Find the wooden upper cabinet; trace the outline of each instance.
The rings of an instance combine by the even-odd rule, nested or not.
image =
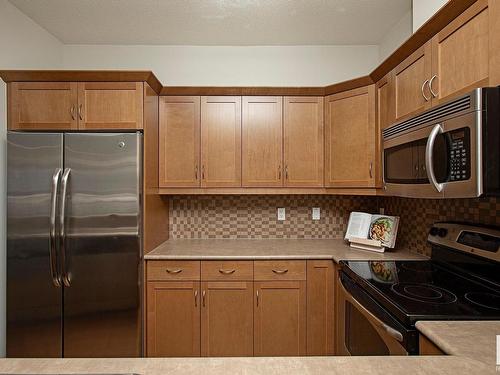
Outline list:
[[[396,67],[394,71],[395,119],[400,119],[430,107],[432,98],[427,84],[431,77],[431,45],[428,41],[424,46],[421,47]]]
[[[241,97],[227,96],[203,96],[201,99],[201,133],[202,187],[241,187]]]
[[[335,280],[334,263],[330,260],[307,260],[307,355],[334,355],[334,334],[335,328],[334,301],[335,291],[334,286]]]
[[[394,85],[392,72],[381,79],[376,85],[376,121],[375,152],[376,155],[375,160],[375,166],[374,170],[376,182],[376,187],[382,187],[382,175],[382,131],[393,123],[395,119]]]
[[[433,105],[448,100],[452,97],[469,91],[474,88],[488,85],[490,56],[489,41],[490,37],[500,38],[498,35],[489,35],[489,22],[495,22],[489,19],[488,0],[480,0],[475,3],[432,38],[432,77]]]
[[[282,185],[282,97],[265,96],[267,97],[243,97],[242,114],[242,187],[278,187]]]
[[[162,187],[197,187],[200,185],[201,173],[199,165],[200,161],[200,97],[196,96],[181,96],[177,97],[173,96],[160,96],[159,111],[159,185]]]
[[[229,356],[253,356],[253,282],[239,281],[217,282],[202,282],[201,333],[201,355],[214,357]]]
[[[78,85],[78,106],[79,128],[83,130],[102,129],[143,129],[143,82],[80,82]]]
[[[147,335],[146,344],[148,357],[185,357],[200,356],[200,283],[196,281],[162,281],[158,282],[148,281],[147,286]]]
[[[9,100],[8,107],[8,120],[10,130],[75,130],[78,128],[77,111],[77,83],[65,82],[13,82],[8,85]]]
[[[284,97],[284,154],[285,178],[284,185],[290,187],[323,187],[324,134],[323,117],[323,97]]]
[[[375,183],[375,116],[375,89],[373,85],[360,88],[329,96],[325,100],[326,107],[325,112],[325,186],[330,187],[373,187]]]
[[[306,354],[306,281],[264,281],[254,283],[255,294],[254,327],[254,352],[256,356],[302,356]]]

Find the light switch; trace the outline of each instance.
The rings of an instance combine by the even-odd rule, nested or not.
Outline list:
[[[320,220],[320,208],[318,207],[313,207],[312,210],[312,220]]]
[[[284,221],[285,219],[285,208],[278,208],[277,217],[278,221]]]

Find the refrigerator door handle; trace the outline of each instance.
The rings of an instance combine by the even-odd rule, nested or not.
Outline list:
[[[49,242],[49,252],[50,268],[51,276],[53,284],[57,287],[61,287],[61,278],[58,272],[57,266],[56,249],[56,235],[57,237],[56,227],[57,196],[58,195],[59,185],[62,169],[60,168],[56,168],[52,178],[50,210]]]
[[[65,246],[66,238],[65,223],[66,209],[67,187],[68,182],[71,169],[66,167],[61,179],[61,192],[59,208],[60,208],[59,219],[60,248],[61,270],[62,281],[66,287],[70,287],[70,280],[66,268],[66,251]]]

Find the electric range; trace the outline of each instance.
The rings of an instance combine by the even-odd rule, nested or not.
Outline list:
[[[430,260],[416,261],[340,261],[340,280],[342,288],[352,300],[380,321],[376,323],[397,338],[408,354],[416,354],[418,350],[418,334],[414,326],[418,320],[500,320],[500,229],[475,226],[449,222],[435,224],[430,231],[428,240],[432,247],[432,254]]]

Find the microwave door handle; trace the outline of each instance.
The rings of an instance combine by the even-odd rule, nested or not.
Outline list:
[[[383,322],[367,309],[350,294],[345,288],[340,279],[338,280],[340,287],[346,298],[352,304],[360,311],[371,319],[371,322],[384,331],[392,338],[399,342],[403,342],[404,340],[403,335],[397,330],[391,327]]]
[[[62,280],[65,287],[70,287],[70,280],[66,268],[66,238],[65,217],[66,213],[67,191],[67,186],[69,177],[71,170],[70,168],[66,168],[63,174],[61,179],[62,183],[61,188],[61,198],[59,206],[60,212],[59,216],[60,236],[60,248],[61,270]]]
[[[442,128],[441,124],[436,124],[433,128],[428,138],[426,146],[425,159],[426,169],[428,178],[431,183],[438,192],[442,192],[444,187],[443,183],[438,183],[434,173],[433,162],[433,156],[434,144],[437,136],[443,132],[443,128]]]
[[[57,235],[56,224],[57,197],[59,188],[59,184],[62,171],[61,168],[56,168],[52,178],[51,196],[50,211],[50,217],[49,224],[50,222],[49,235],[49,256],[51,277],[53,282],[54,286],[59,287],[61,286],[61,278],[59,274],[58,275],[56,252],[57,247],[56,240]]]

